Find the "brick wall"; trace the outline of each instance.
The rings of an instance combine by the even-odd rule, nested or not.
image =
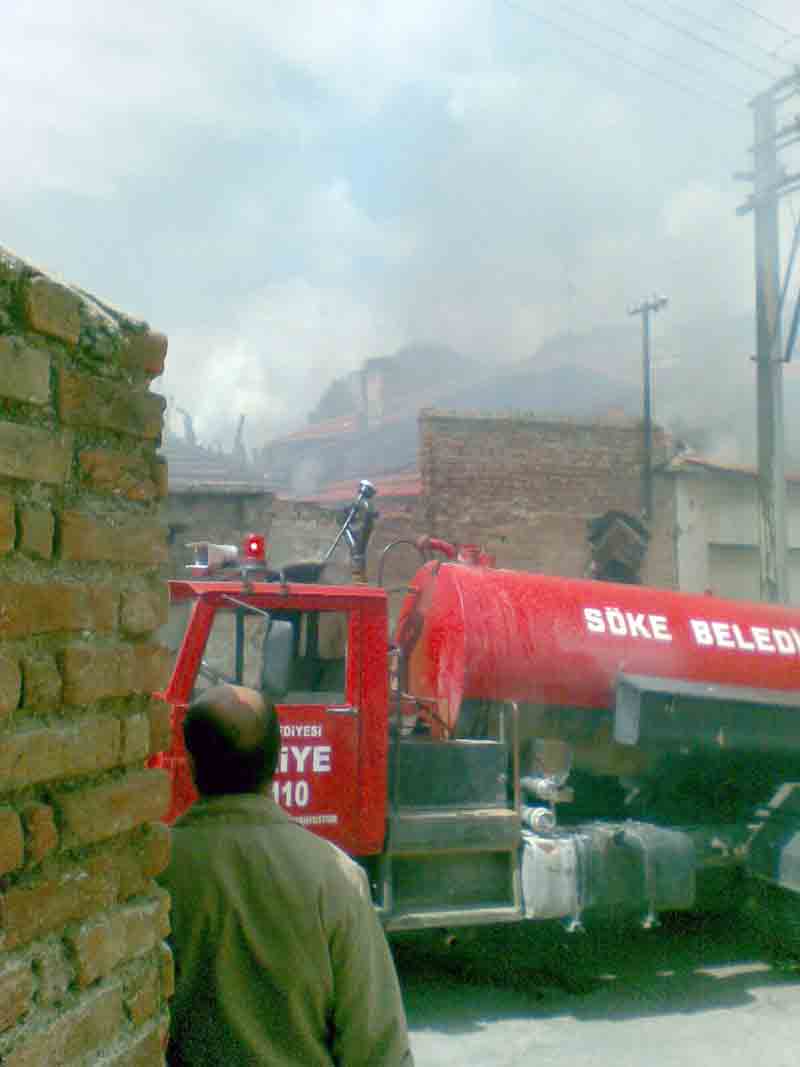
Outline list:
[[[630,420],[591,421],[523,415],[470,415],[428,411],[420,415],[420,458],[426,526],[430,533],[457,542],[478,542],[496,555],[499,566],[573,576],[583,575],[589,560],[585,521],[612,508],[639,513],[642,452],[641,424]],[[671,502],[667,486],[659,486],[653,535],[643,575],[652,584],[670,586],[674,584]],[[655,433],[654,455],[656,462],[664,456],[663,434]]]
[[[273,493],[252,488],[219,485],[170,488],[162,515],[169,531],[169,562],[165,571],[169,577],[185,578],[189,576],[186,566],[194,560],[193,552],[185,546],[193,541],[210,541],[216,543],[240,545],[247,533],[268,533],[272,518]]]
[[[221,485],[216,487],[188,487],[170,489],[163,514],[169,531],[169,559],[164,572],[169,577],[188,577],[186,565],[192,562],[193,552],[186,547],[187,542],[203,540],[240,546],[247,533],[260,533],[267,536],[270,562],[276,566],[298,561],[320,559],[331,543],[339,528],[338,513],[315,504],[276,498],[272,492]]]
[[[313,503],[275,499],[269,535],[271,561],[277,565],[303,560],[314,560],[322,558],[340,529],[346,505],[337,508]],[[379,516],[374,528],[368,552],[367,570],[370,583],[376,582],[381,555],[388,544],[400,538],[414,539],[424,532],[422,510],[417,500],[382,497],[379,493],[375,500]],[[420,559],[414,548],[401,548],[389,554],[384,569],[384,585],[405,585],[419,566]],[[343,541],[334,556],[338,580],[348,582],[351,574],[349,553]],[[353,484],[353,499],[357,491],[357,483]]]
[[[168,930],[168,901],[152,881],[168,859],[165,827],[155,822],[166,806],[168,790],[163,772],[144,769],[148,754],[163,747],[167,711],[148,696],[164,682],[165,654],[151,636],[166,616],[166,592],[157,570],[166,561],[166,538],[156,512],[166,489],[166,470],[154,453],[161,433],[162,402],[147,386],[163,367],[167,338],[55,281],[0,249],[0,1061],[7,1067],[71,1064],[129,1067],[161,1063],[166,1004],[171,988],[171,959],[162,941]]]
[[[189,578],[188,565],[195,556],[186,546],[187,542],[207,540],[216,543],[240,546],[247,533],[261,533],[267,537],[270,564],[275,567],[294,562],[321,559],[338,532],[337,513],[314,504],[276,498],[271,492],[220,485],[215,487],[183,487],[169,492],[164,511],[169,533],[169,557],[162,569],[163,578]],[[184,602],[170,606],[167,624],[159,631],[159,637],[170,649],[173,663],[187,625],[190,605]],[[346,550],[340,547],[336,559],[341,565],[336,572],[340,581],[349,581],[350,570]]]
[[[337,511],[324,508],[312,503],[275,498],[273,502],[271,520],[267,531],[270,562],[275,566],[306,560],[320,560],[327,551],[341,526]],[[343,550],[340,558],[346,562],[347,556]]]
[[[167,527],[168,559],[161,572],[165,585],[168,578],[188,579],[193,577],[186,567],[194,561],[194,551],[186,546],[193,541],[203,541],[240,546],[248,533],[268,533],[272,519],[273,493],[235,485],[218,485],[170,487],[161,514]],[[190,603],[185,601],[170,605],[167,624],[159,630],[158,637],[170,650],[170,665],[174,663],[190,615]]]

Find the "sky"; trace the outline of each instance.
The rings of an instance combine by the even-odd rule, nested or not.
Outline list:
[[[626,321],[629,307],[655,292],[668,294],[673,324],[753,312],[753,218],[735,215],[750,189],[732,175],[751,166],[752,114],[747,101],[785,75],[800,58],[800,4],[789,0],[429,0],[83,0],[4,0],[0,101],[0,244],[169,334],[168,370],[155,386],[193,414],[200,439],[229,448],[238,413],[245,413],[251,446],[303,422],[332,378],[410,343],[442,344],[493,366],[529,358],[548,336]],[[793,205],[783,205],[784,246],[788,245]]]

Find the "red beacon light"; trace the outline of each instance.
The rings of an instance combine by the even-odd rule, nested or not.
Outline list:
[[[201,578],[220,573],[222,577],[233,577],[237,570],[257,570],[266,568],[266,541],[263,535],[256,534],[248,534],[239,547],[232,545],[220,545],[209,542],[192,542],[186,546],[194,551],[194,561],[186,568],[196,577]]]
[[[242,562],[244,565],[261,564],[266,564],[266,541],[264,535],[254,534],[248,534],[244,540],[242,546]]]

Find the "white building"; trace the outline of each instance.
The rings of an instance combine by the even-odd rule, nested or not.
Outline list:
[[[674,458],[657,476],[672,480],[673,490],[676,584],[683,591],[700,593],[710,591],[715,595],[760,600],[759,510],[756,472],[752,469],[725,465],[695,456],[685,454]],[[787,477],[787,537],[789,549],[789,586],[791,603],[800,604],[800,475]]]

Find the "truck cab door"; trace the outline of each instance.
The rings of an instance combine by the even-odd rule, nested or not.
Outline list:
[[[358,609],[293,612],[294,645],[287,692],[276,701],[283,743],[272,788],[274,799],[298,822],[350,852],[356,850],[359,837],[359,744],[361,728],[361,685]]]
[[[195,798],[182,738],[182,724],[187,707],[207,687],[227,682],[264,690],[275,701],[283,738],[273,792],[276,801],[297,821],[356,856],[379,853],[384,842],[388,743],[388,704],[386,599],[383,591],[362,587],[352,590],[303,588],[302,594],[288,595],[270,586],[248,592],[221,585],[197,594],[169,686],[161,696],[172,708],[170,749],[153,757],[152,765],[166,767],[173,782],[172,804],[165,818],[170,822],[189,807]],[[289,668],[268,662],[274,651],[276,660],[289,659]],[[269,629],[276,628],[277,640],[273,649]]]

